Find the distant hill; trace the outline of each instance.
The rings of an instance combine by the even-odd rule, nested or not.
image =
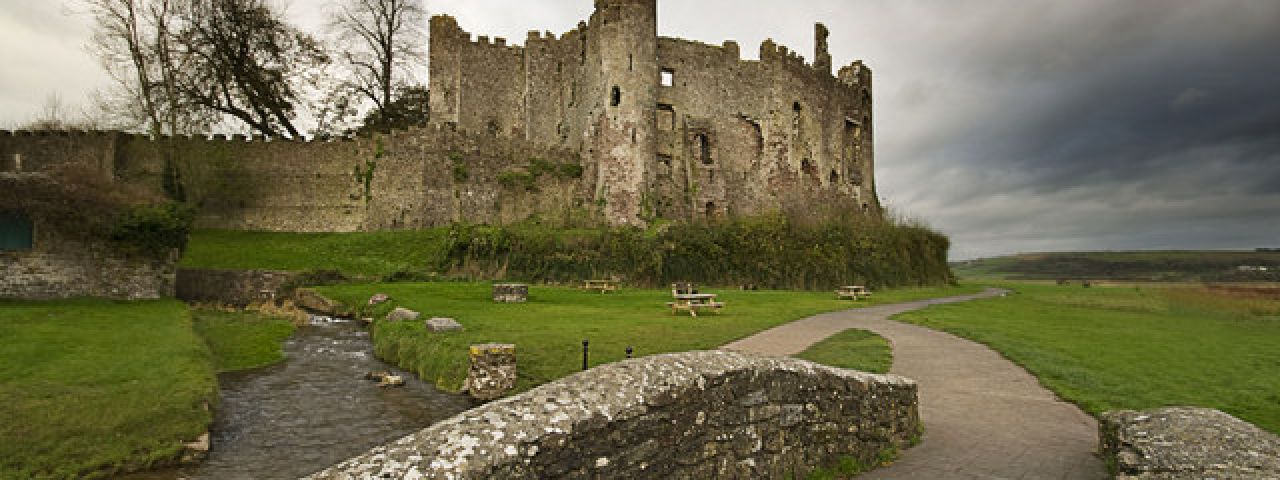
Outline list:
[[[1044,280],[1130,280],[1153,281],[1215,281],[1219,282],[1280,281],[1280,249],[1260,249],[1252,251],[1129,251],[1029,253],[951,263],[954,274],[961,278],[990,278]]]

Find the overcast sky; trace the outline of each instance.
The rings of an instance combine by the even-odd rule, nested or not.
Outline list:
[[[719,0],[659,1],[659,34],[716,43],[737,39],[746,58],[756,58],[759,42],[770,37],[812,59],[814,20],[831,28],[831,52],[837,66],[862,58],[874,71],[877,186],[885,204],[952,236],[952,259],[1029,251],[1280,247],[1280,0],[1094,1]],[[57,1],[0,0],[0,125],[11,126],[35,118],[48,94],[59,93],[67,104],[81,103],[89,91],[107,86],[105,74],[83,48],[89,37],[88,19],[74,14],[75,3]],[[429,0],[430,11],[457,16],[462,27],[478,35],[504,36],[521,44],[528,29],[564,32],[591,13],[591,0]],[[293,0],[288,12],[305,28],[318,26],[321,1]]]

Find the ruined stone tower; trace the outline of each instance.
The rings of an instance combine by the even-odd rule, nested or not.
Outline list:
[[[767,39],[760,47],[759,61],[741,60],[737,42],[729,41],[717,46],[657,35],[657,0],[597,0],[591,18],[563,36],[529,31],[524,47],[508,45],[506,39],[481,36],[474,42],[452,17],[440,15],[431,20],[430,58],[431,124],[460,130],[472,134],[493,135],[578,151],[584,167],[583,201],[597,205],[611,224],[642,224],[654,218],[697,220],[729,215],[747,215],[808,205],[833,205],[875,216],[881,213],[874,189],[871,126],[871,74],[861,62],[854,62],[833,75],[827,27],[815,24],[814,62],[810,65],[796,53]]]

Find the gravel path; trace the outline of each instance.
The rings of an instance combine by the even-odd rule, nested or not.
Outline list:
[[[788,323],[721,347],[725,349],[781,356],[793,355],[834,334],[852,327],[868,330],[883,336],[892,344],[894,357],[891,372],[915,379],[919,384],[920,410],[926,431],[919,445],[905,451],[895,464],[858,477],[873,479],[1107,479],[1104,466],[1093,454],[1097,443],[1096,420],[1042,387],[1033,376],[986,346],[938,331],[887,319],[893,315],[934,305],[1004,295],[1002,290],[990,289],[978,294],[880,306],[822,314]]]

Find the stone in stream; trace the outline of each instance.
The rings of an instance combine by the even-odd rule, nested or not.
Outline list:
[[[342,317],[346,313],[340,304],[329,299],[311,289],[303,288],[298,288],[294,294],[294,303],[299,307],[305,310],[319,315],[331,317]]]
[[[514,344],[503,344],[491,343],[472,345],[469,351],[470,365],[464,388],[473,398],[484,401],[495,399],[500,397],[515,386],[517,375],[517,368]]]
[[[400,321],[407,320],[411,321],[416,320],[422,315],[418,312],[401,307],[397,307],[387,315],[386,320],[391,321]]]
[[[453,318],[436,317],[426,320],[425,325],[427,330],[433,332],[463,331],[464,327]]]

